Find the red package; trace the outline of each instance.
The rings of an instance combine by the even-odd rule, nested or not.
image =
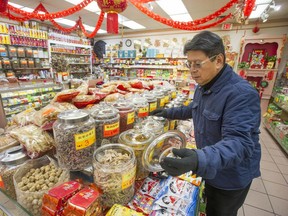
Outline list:
[[[131,87],[134,88],[139,89],[143,89],[143,85],[141,81],[138,82],[130,83]]]
[[[63,214],[65,216],[79,216],[102,215],[102,209],[100,200],[101,192],[96,188],[92,188],[88,187],[83,189],[76,194],[68,201],[67,205],[64,209]]]
[[[71,181],[64,183],[50,190],[49,190],[47,194],[44,194],[42,202],[42,215],[44,211],[45,213],[46,211],[46,215],[53,215],[53,212],[56,213],[62,212],[65,206],[65,205],[69,198],[70,198],[80,190],[82,186],[79,182],[75,181]]]
[[[58,216],[59,214],[59,213],[52,210],[42,205],[41,212],[41,216]]]
[[[100,101],[100,97],[95,95],[80,95],[76,96],[73,100],[73,103],[78,109],[83,108],[90,104],[93,104]]]
[[[68,90],[64,90],[56,94],[55,98],[52,100],[59,102],[69,102],[79,94],[79,91],[74,89],[66,89]]]

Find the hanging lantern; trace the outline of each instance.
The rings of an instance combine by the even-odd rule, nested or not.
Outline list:
[[[124,11],[127,7],[127,0],[96,0],[98,5],[101,10],[107,13],[107,32],[110,33],[114,34],[118,34],[118,13],[120,13]]]
[[[5,12],[7,8],[8,2],[8,0],[0,0],[0,12]]]

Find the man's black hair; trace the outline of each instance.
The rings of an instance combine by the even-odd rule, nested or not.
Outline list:
[[[192,40],[187,41],[184,47],[184,54],[186,55],[188,51],[202,51],[209,57],[211,57],[218,54],[223,54],[224,58],[224,64],[226,60],[225,51],[224,45],[221,37],[220,37],[216,34],[209,31],[203,31],[198,34],[194,36]],[[215,57],[214,59],[211,59],[214,61]]]

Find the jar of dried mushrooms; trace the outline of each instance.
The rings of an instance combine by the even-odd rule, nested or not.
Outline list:
[[[133,128],[135,120],[135,113],[134,109],[133,104],[123,100],[121,101],[117,101],[119,102],[114,103],[114,107],[117,109],[118,109],[120,117],[120,133],[121,133],[128,130]]]
[[[16,200],[16,193],[15,188],[13,182],[13,176],[21,164],[22,164],[30,158],[22,151],[22,147],[21,146],[17,146],[6,150],[5,154],[4,152],[4,157],[1,158],[0,165],[0,188],[1,188],[5,191],[7,195]]]
[[[89,116],[87,112],[83,110],[71,110],[60,113],[57,120],[53,126],[54,137],[56,145],[56,150],[59,163],[61,168],[66,168],[69,170],[82,170],[86,168],[92,164],[92,159],[93,153],[95,149],[96,136],[95,131],[95,123],[93,118]]]
[[[119,111],[115,108],[111,106],[104,103],[103,103],[91,110],[91,115],[94,119],[95,120],[96,132],[97,141],[96,142],[96,146],[99,147],[103,145],[111,143],[115,143],[118,141],[120,129],[120,118]]]
[[[102,146],[95,151],[93,158],[93,171],[94,181],[98,187],[102,188],[103,194],[103,203],[108,207],[110,207],[117,203],[118,204],[125,205],[133,198],[134,194],[134,188],[136,173],[136,162],[135,155],[133,149],[129,147],[122,144],[109,144]]]
[[[131,129],[120,134],[119,139],[119,143],[121,143],[131,147],[134,151],[137,162],[136,176],[136,180],[140,180],[145,178],[148,176],[149,172],[143,168],[142,161],[142,156],[145,149],[153,140],[154,138],[153,134],[148,132],[145,132],[139,129]]]

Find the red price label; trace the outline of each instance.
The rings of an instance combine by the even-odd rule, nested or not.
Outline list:
[[[111,137],[116,135],[119,134],[119,122],[112,124],[104,125],[104,134],[103,132],[104,137]]]
[[[139,110],[138,117],[141,118],[148,116],[148,114],[149,108],[147,107],[143,108],[140,108]]]
[[[3,180],[1,176],[0,177],[0,188],[5,189]]]

